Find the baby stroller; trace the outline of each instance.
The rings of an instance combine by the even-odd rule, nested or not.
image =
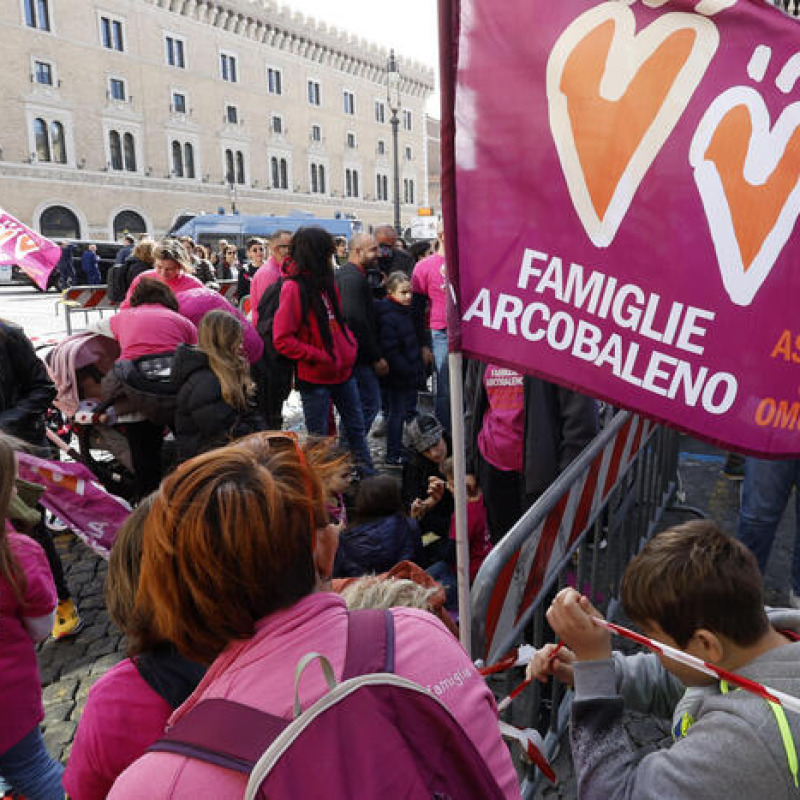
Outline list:
[[[131,501],[139,498],[129,428],[146,419],[148,389],[163,393],[163,402],[154,404],[160,415],[158,425],[170,421],[170,410],[174,405],[174,391],[168,378],[171,361],[167,355],[134,361],[118,361],[120,350],[117,340],[98,333],[86,331],[65,338],[45,356],[45,363],[58,392],[51,423],[60,428],[60,435],[67,434],[80,459],[109,491]],[[135,384],[140,379],[144,405],[126,401],[120,396],[129,390],[138,398],[136,386],[128,387],[128,380]],[[116,413],[116,403],[125,413]]]

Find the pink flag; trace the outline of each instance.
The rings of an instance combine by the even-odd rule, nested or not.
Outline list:
[[[45,460],[19,451],[17,458],[20,478],[44,486],[46,490],[40,501],[43,506],[54,514],[93,550],[107,559],[119,528],[130,513],[130,507],[125,501],[107,492],[88,469],[80,463]]]
[[[17,264],[44,292],[47,287],[50,275],[61,257],[61,249],[54,243],[38,234],[0,208],[0,264]]]
[[[775,457],[800,456],[800,399],[798,395],[800,266],[800,22],[763,0],[557,0],[442,0],[443,183],[448,269],[457,302],[451,320],[451,348],[575,388],[739,451]]]

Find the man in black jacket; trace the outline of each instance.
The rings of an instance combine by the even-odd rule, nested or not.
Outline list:
[[[22,329],[0,319],[0,430],[37,447],[46,447],[45,415],[50,404],[56,396],[56,390],[34,348]],[[39,510],[38,522],[32,523],[28,518],[14,521],[25,522],[24,531],[43,547],[52,572],[59,600],[53,634],[56,639],[75,634],[80,629],[81,621],[64,578],[62,565],[50,533],[44,524]]]
[[[340,294],[343,314],[347,325],[354,335],[358,345],[358,355],[353,374],[357,381],[364,419],[365,429],[368,433],[381,405],[380,385],[378,379],[388,374],[388,365],[381,355],[378,340],[377,322],[373,297],[367,278],[367,272],[375,265],[377,258],[377,242],[371,234],[359,233],[350,240],[349,261],[336,272],[336,279]]]

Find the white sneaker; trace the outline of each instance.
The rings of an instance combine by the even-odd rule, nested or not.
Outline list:
[[[794,591],[790,591],[789,596],[789,606],[796,610],[800,610],[800,595],[795,594]]]

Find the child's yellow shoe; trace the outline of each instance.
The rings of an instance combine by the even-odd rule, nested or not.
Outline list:
[[[53,638],[57,640],[72,636],[78,633],[83,624],[72,598],[59,602],[56,611],[56,617],[52,632]]]

